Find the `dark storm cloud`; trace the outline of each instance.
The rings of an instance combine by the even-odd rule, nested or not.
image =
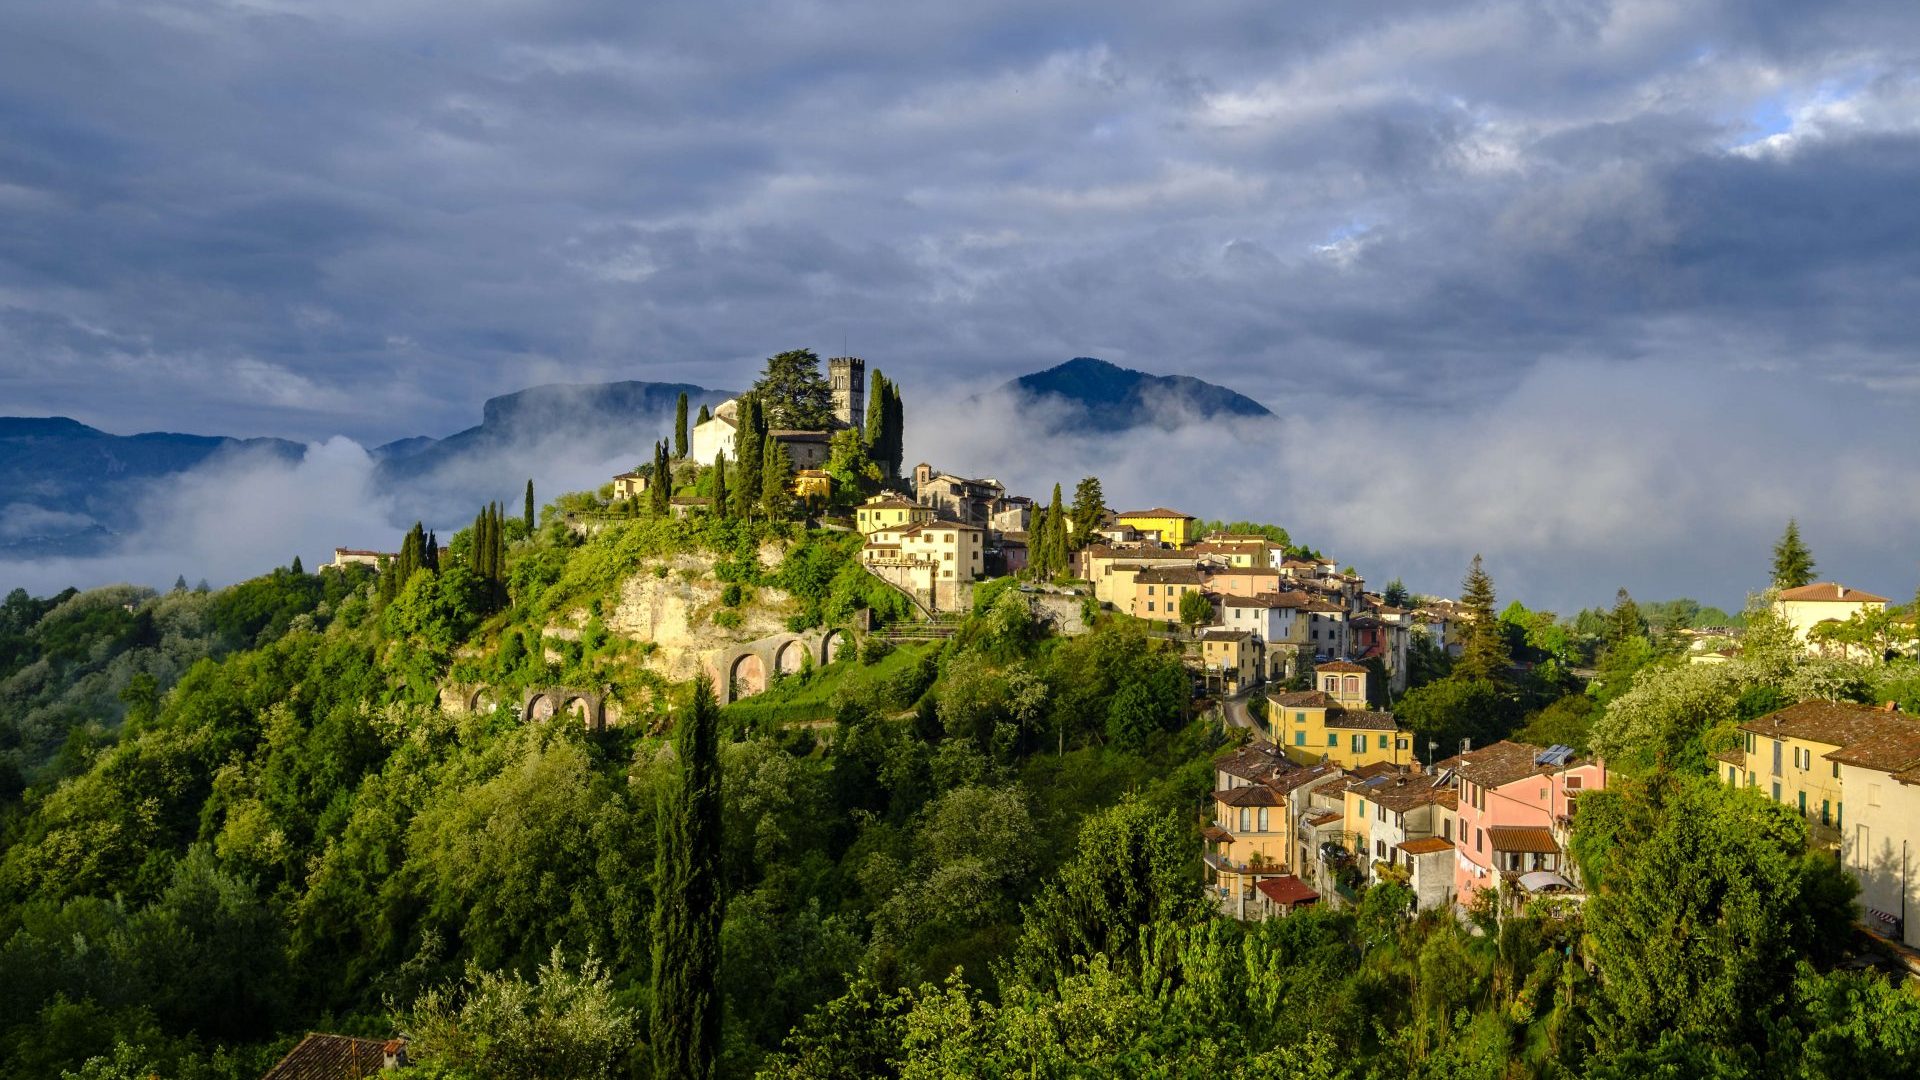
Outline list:
[[[371,441],[468,425],[483,397],[540,382],[621,377],[743,385],[761,356],[796,343],[861,352],[910,384],[980,386],[1082,353],[1221,381],[1301,417],[1358,411],[1371,430],[1413,426],[1437,444],[1474,414],[1543,425],[1628,423],[1537,392],[1662,371],[1678,416],[1714,413],[1727,384],[1807,402],[1798,421],[1846,442],[1849,393],[1910,410],[1920,389],[1912,353],[1920,129],[1920,11],[1910,3],[1658,2],[871,4],[100,2],[0,3],[0,413],[66,413],[118,431],[161,427]]]

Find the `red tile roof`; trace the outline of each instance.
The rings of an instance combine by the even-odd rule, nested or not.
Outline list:
[[[262,1076],[262,1080],[357,1080],[382,1073],[388,1052],[401,1054],[405,1044],[398,1040],[384,1041],[321,1033],[310,1033]]]
[[[1319,898],[1319,894],[1309,887],[1296,876],[1290,874],[1266,878],[1255,883],[1255,888],[1275,903],[1284,906],[1291,906],[1316,902]]]
[[[1177,518],[1189,520],[1198,520],[1189,515],[1164,507],[1145,510],[1124,512],[1116,515],[1116,520],[1123,520],[1129,518]]]
[[[1493,745],[1451,758],[1437,766],[1453,769],[1460,779],[1489,788],[1496,788],[1536,775],[1545,775],[1561,771],[1562,767],[1540,764],[1534,759],[1544,748],[1519,742],[1503,741]],[[1568,760],[1565,767],[1570,768],[1590,764],[1587,760],[1576,757]]]
[[[1337,660],[1317,665],[1315,669],[1318,672],[1345,673],[1365,673],[1369,670],[1362,665],[1342,660]]]
[[[1249,786],[1218,790],[1213,793],[1213,799],[1224,805],[1237,807],[1272,806],[1280,805],[1282,800],[1281,795],[1272,788],[1264,784],[1254,784]]]
[[[1488,840],[1495,851],[1526,853],[1558,853],[1560,849],[1553,839],[1549,828],[1537,826],[1494,826],[1487,829]]]
[[[1813,602],[1886,603],[1888,598],[1849,588],[1836,582],[1821,582],[1782,591],[1777,595],[1781,601]]]
[[[1452,851],[1455,845],[1452,841],[1436,837],[1401,842],[1397,847],[1411,855],[1424,855]]]
[[[1798,703],[1739,725],[1740,730],[1750,732],[1764,738],[1793,738],[1840,747],[1846,747],[1880,735],[1895,735],[1920,730],[1913,717],[1862,704],[1813,700]]]

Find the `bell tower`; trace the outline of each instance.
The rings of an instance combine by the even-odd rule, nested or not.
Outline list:
[[[865,387],[864,360],[856,357],[833,357],[828,360],[833,415],[841,424],[856,430],[865,430]]]

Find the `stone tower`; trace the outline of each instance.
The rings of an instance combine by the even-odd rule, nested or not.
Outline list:
[[[828,361],[833,413],[839,423],[857,430],[865,430],[865,385],[864,360],[856,357],[832,357]]]

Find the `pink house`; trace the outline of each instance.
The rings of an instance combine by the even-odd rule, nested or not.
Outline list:
[[[1455,884],[1457,902],[1468,903],[1479,889],[1500,886],[1526,893],[1571,892],[1577,888],[1575,873],[1566,854],[1566,840],[1573,808],[1582,792],[1605,787],[1606,773],[1604,762],[1576,757],[1568,747],[1545,748],[1505,740],[1438,763],[1458,783]]]

